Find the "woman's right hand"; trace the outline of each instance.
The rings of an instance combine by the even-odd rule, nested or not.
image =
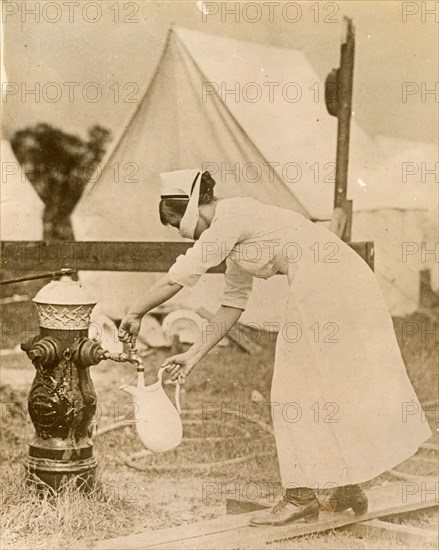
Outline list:
[[[136,340],[139,333],[142,319],[142,316],[130,313],[128,313],[123,319],[120,325],[118,333],[119,339],[120,341],[130,343],[134,346]]]

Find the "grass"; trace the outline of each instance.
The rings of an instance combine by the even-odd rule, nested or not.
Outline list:
[[[3,509],[1,526],[2,536],[2,548],[21,549],[77,548],[83,541],[99,539],[99,533],[105,533],[115,537],[124,529],[134,529],[142,514],[146,513],[151,514],[155,511],[141,509],[119,494],[112,490],[102,479],[98,479],[95,489],[89,494],[83,494],[77,490],[72,480],[55,497],[49,493],[39,494],[34,485],[25,485],[25,473],[14,468],[8,480],[4,482],[2,504]]]
[[[92,493],[84,495],[69,485],[57,496],[40,496],[34,487],[25,485],[23,463],[33,431],[25,407],[28,389],[26,379],[33,377],[33,367],[24,355],[3,357],[4,368],[10,383],[0,387],[1,402],[8,405],[2,420],[0,459],[0,470],[3,482],[1,523],[2,549],[18,550],[37,549],[85,549],[92,541],[193,522],[225,514],[225,497],[241,498],[252,482],[259,482],[258,498],[276,500],[281,490],[273,436],[265,433],[256,425],[232,415],[221,416],[221,408],[235,408],[249,403],[252,390],[257,389],[268,402],[274,355],[274,343],[262,342],[263,350],[258,356],[251,356],[238,351],[236,347],[220,348],[210,354],[199,369],[195,369],[182,395],[183,409],[198,410],[216,403],[216,412],[203,420],[201,415],[185,413],[185,437],[212,438],[224,436],[224,440],[185,440],[177,450],[150,458],[139,459],[135,463],[147,470],[138,471],[128,467],[126,461],[130,454],[142,449],[133,427],[129,425],[95,438],[95,452],[100,462],[98,480]],[[91,368],[100,406],[97,427],[101,428],[115,421],[128,420],[130,409],[126,407],[130,396],[116,390],[120,384],[130,382],[134,377],[134,367],[108,362]],[[412,338],[404,342],[401,337],[404,320],[395,319],[395,329],[409,374],[422,402],[436,400],[438,352],[433,342]],[[395,540],[354,538],[350,533],[333,532],[269,545],[274,550],[290,548],[325,550],[363,549],[390,550],[405,547]],[[431,460],[435,452],[422,452],[400,467],[401,471],[433,476],[437,470]],[[260,452],[273,453],[268,457],[255,457],[241,464],[233,464],[210,470],[177,468],[186,465],[254,454]],[[408,516],[397,520],[434,530],[437,521],[431,511]],[[146,361],[148,383],[153,381],[157,367],[170,352],[157,349]],[[393,478],[387,473],[367,485],[371,486],[387,483]],[[148,468],[153,465],[170,469],[158,472]],[[262,420],[269,421],[268,408],[263,410]],[[187,419],[196,419],[198,423],[188,424]],[[423,322],[418,315],[410,321]],[[251,438],[244,438],[245,430],[251,434]]]

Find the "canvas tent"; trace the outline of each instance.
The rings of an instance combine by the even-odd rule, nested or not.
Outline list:
[[[77,240],[179,241],[176,231],[161,225],[158,216],[159,172],[202,165],[210,169],[217,182],[217,194],[223,197],[249,195],[270,203],[297,210],[310,218],[331,219],[334,188],[333,174],[336,145],[336,119],[328,115],[324,102],[323,86],[302,52],[220,37],[176,27],[170,31],[161,61],[147,90],[109,155],[101,173],[91,180],[71,218]],[[350,196],[360,210],[365,197],[375,197],[374,208],[379,209],[380,183],[377,178],[385,165],[386,154],[353,120],[350,165]],[[104,273],[82,273],[83,282],[93,289],[106,313],[113,318],[120,318],[158,275],[151,274]],[[283,313],[286,278],[273,278],[267,281],[257,281],[248,307],[242,318],[246,322],[258,323],[278,321]],[[194,290],[179,293],[174,301],[181,306],[216,308],[222,287],[222,276],[206,275]],[[362,240],[374,238],[365,231]]]
[[[9,132],[9,115],[3,108],[2,113],[1,129],[2,135],[0,155],[1,163],[0,214],[0,235],[2,240],[41,240],[43,236],[43,218],[44,204],[34,188],[25,175],[15,156],[10,143],[5,137]],[[1,82],[8,82],[4,63],[1,59]],[[1,50],[3,55],[3,40]],[[5,89],[2,85],[2,94]]]
[[[356,208],[353,220],[353,240],[373,240],[375,244],[375,256],[376,272],[391,314],[403,316],[416,310],[419,302],[420,270],[430,269],[432,277],[432,288],[437,291],[438,285],[438,231],[437,208],[438,204],[437,183],[437,149],[433,144],[396,139],[385,136],[378,136],[375,141],[377,152],[374,180],[380,187],[373,186],[371,191],[365,181],[362,186],[362,196],[358,196],[355,204]]]
[[[13,152],[9,141],[1,140],[1,240],[43,240],[43,216],[44,204],[25,175]]]

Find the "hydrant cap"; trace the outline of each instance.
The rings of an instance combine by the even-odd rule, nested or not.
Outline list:
[[[33,301],[38,304],[65,305],[87,305],[94,306],[97,302],[95,298],[91,295],[87,289],[82,286],[79,282],[72,280],[70,276],[63,275],[60,280],[51,282],[45,286],[38,292]]]
[[[69,275],[64,275],[57,281],[52,281],[40,290],[35,297],[33,301],[35,303],[38,313],[40,326],[47,329],[68,330],[87,330],[89,327],[91,313],[96,303],[96,301],[80,283],[72,280]]]

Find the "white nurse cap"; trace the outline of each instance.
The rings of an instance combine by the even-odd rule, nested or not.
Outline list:
[[[184,170],[178,170],[160,173],[161,187],[161,198],[182,198],[189,199],[193,185],[198,174],[202,171],[198,169],[186,169]]]
[[[185,199],[189,201],[185,212],[180,223],[179,233],[183,237],[193,239],[196,227],[199,217],[198,203],[199,199],[201,178],[202,173],[201,169],[187,169],[168,172],[160,173],[161,187],[161,199]]]

